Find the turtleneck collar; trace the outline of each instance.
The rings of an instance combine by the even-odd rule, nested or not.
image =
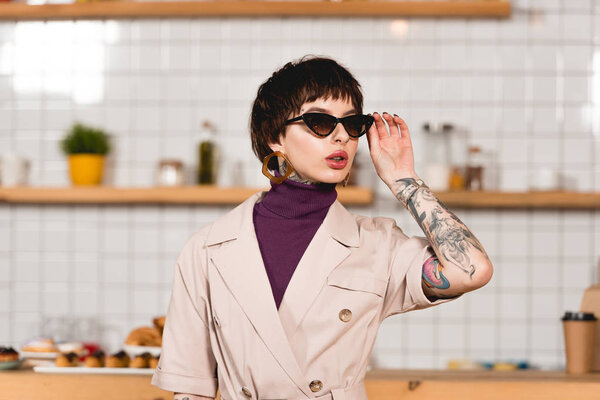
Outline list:
[[[285,218],[303,218],[320,215],[323,210],[329,208],[337,198],[336,183],[326,183],[310,184],[294,181],[287,178],[280,184],[276,184],[270,181],[271,188],[263,197],[262,201],[258,203],[273,213]],[[276,170],[274,170],[275,176],[283,176]]]

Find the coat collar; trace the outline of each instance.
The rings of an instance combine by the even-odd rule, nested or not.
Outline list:
[[[252,214],[255,203],[261,200],[267,192],[263,191],[256,193],[229,212],[223,215],[215,221],[207,237],[206,245],[209,246],[238,238],[243,228],[244,223],[253,223],[252,218]],[[332,204],[323,222],[327,231],[332,238],[345,245],[351,247],[357,247],[359,242],[358,229],[354,218],[342,204],[336,199]]]
[[[207,236],[207,242],[209,257],[237,301],[270,351],[290,377],[309,398],[314,398],[315,394],[309,388],[310,377],[305,376],[306,365],[302,365],[304,356],[294,353],[293,339],[299,324],[306,315],[311,305],[325,284],[329,273],[352,253],[349,247],[357,247],[359,243],[359,232],[354,216],[337,200],[332,203],[324,220],[314,235],[293,274],[278,310],[276,306],[256,236],[253,223],[253,206],[267,193],[263,191],[255,194],[232,210],[216,220]]]

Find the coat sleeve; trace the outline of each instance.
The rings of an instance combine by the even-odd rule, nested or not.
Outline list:
[[[463,294],[450,298],[441,298],[431,301],[426,297],[422,287],[422,270],[424,262],[430,257],[435,255],[427,239],[423,236],[413,236],[409,237],[398,227],[394,220],[389,233],[389,239],[385,242],[389,244],[389,276],[388,285],[383,305],[382,320],[395,314],[427,308],[459,298]]]
[[[199,257],[199,252],[194,250],[193,246],[186,244],[175,265],[171,296],[164,328],[161,355],[151,383],[159,388],[170,391],[199,395],[214,398],[217,392],[216,362],[211,347],[207,306],[206,282]]]

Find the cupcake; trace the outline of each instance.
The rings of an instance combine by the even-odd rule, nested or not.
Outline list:
[[[160,356],[152,356],[154,357],[150,358],[149,365],[149,367],[155,369],[157,367],[159,360]]]
[[[85,358],[85,366],[88,367],[96,368],[100,367],[104,367],[105,363],[105,353],[101,350],[96,350],[93,354],[89,355]]]
[[[106,367],[113,368],[125,368],[129,366],[130,358],[123,350],[108,356],[106,360]]]
[[[55,360],[55,365],[58,367],[74,367],[78,366],[79,362],[78,361],[78,356],[77,354],[73,352],[68,352],[70,353],[62,353],[57,356]]]
[[[11,347],[6,347],[0,346],[0,362],[7,362],[16,361],[20,358],[18,352]]]
[[[129,367],[134,368],[148,368],[149,366],[150,359],[152,358],[151,354],[147,352],[144,352],[144,353],[137,355],[132,359],[131,360],[129,364]]]

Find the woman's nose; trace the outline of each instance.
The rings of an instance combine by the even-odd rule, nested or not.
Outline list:
[[[332,134],[333,140],[336,141],[342,141],[347,142],[350,138],[349,134],[347,132],[344,127],[342,123],[338,123],[335,128]]]

